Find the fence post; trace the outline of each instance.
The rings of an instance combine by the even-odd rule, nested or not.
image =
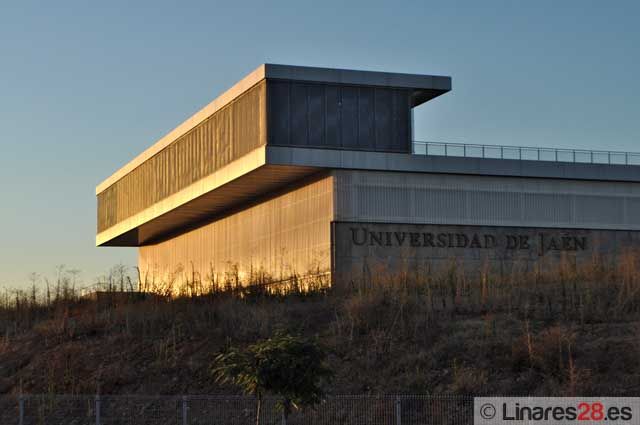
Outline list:
[[[399,396],[395,398],[395,407],[396,421],[396,425],[401,425],[402,420],[401,419],[401,400]]]
[[[95,397],[95,416],[96,414],[95,421],[96,425],[100,425],[101,423],[101,403],[100,396],[98,393]]]
[[[18,404],[19,406],[19,425],[24,425],[24,399],[22,393],[20,393],[19,396]]]
[[[188,401],[187,396],[183,396],[182,401],[182,424],[184,425],[188,425]]]

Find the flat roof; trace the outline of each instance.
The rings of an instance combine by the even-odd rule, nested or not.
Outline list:
[[[256,84],[265,79],[270,79],[337,84],[405,88],[413,89],[412,96],[412,106],[416,106],[451,90],[451,78],[447,76],[442,76],[355,70],[272,64],[262,64],[214,100],[157,141],[151,146],[107,178],[96,187],[96,195],[102,192],[127,174],[197,126],[213,114],[233,101]]]

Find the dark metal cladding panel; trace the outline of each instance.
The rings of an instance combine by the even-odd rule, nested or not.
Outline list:
[[[410,134],[410,90],[403,88],[381,88],[365,86],[295,82],[280,80],[268,80],[269,125],[268,143],[272,145],[287,146],[298,146],[406,153],[411,151]]]
[[[375,139],[376,143],[375,147],[380,150],[392,150],[394,147],[394,139],[398,136],[392,132],[392,117],[391,117],[393,106],[393,91],[389,89],[376,88],[375,91]]]
[[[325,86],[326,102],[326,134],[325,141],[327,147],[338,148],[342,146],[342,142],[340,129],[341,125],[340,114],[340,107],[341,101],[340,94],[340,90],[338,86],[329,85]]]
[[[290,129],[290,83],[281,81],[273,81],[268,83],[268,130],[270,133],[270,143],[287,145],[291,144],[289,131]]]
[[[183,189],[260,146],[266,144],[266,83],[263,81],[250,89],[130,172],[98,195],[98,233],[103,231]]]
[[[375,109],[374,105],[375,89],[370,87],[360,87],[358,90],[358,148],[365,150],[375,148]]]
[[[304,146],[309,145],[308,138],[309,125],[308,116],[308,109],[307,86],[308,85],[297,83],[291,85],[291,143],[297,146]]]
[[[410,152],[412,143],[411,136],[411,118],[410,95],[408,90],[394,90],[393,95],[392,126],[393,141],[392,150],[397,151],[403,151]]]
[[[308,133],[309,137],[308,141],[310,146],[326,146],[325,137],[326,128],[325,119],[326,115],[325,96],[325,89],[323,86],[315,85],[309,85],[307,89],[308,91],[308,120],[309,126]]]
[[[358,149],[358,88],[347,86],[345,87],[341,87],[341,121],[342,147],[345,148]]]

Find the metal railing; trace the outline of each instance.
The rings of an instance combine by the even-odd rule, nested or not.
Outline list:
[[[240,396],[125,396],[45,395],[0,396],[0,424],[33,425],[39,424],[54,425],[82,424],[87,425],[249,425],[255,423],[256,398]],[[362,395],[330,396],[317,407],[293,411],[286,420],[278,409],[275,398],[267,398],[262,402],[260,424],[267,425],[416,425],[421,424],[456,425],[471,425],[473,421],[473,398],[465,396],[390,395],[386,396]]]
[[[523,160],[544,161],[593,164],[629,165],[640,165],[640,153],[614,151],[533,147],[513,146],[431,142],[413,141],[413,153],[419,155],[480,158]]]

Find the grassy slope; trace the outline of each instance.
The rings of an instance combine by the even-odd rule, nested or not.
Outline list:
[[[347,291],[281,296],[249,294],[242,298],[223,293],[197,297],[183,297],[169,302],[149,301],[105,307],[90,301],[60,301],[47,307],[30,305],[28,301],[0,310],[0,321],[8,330],[0,339],[0,393],[16,393],[20,385],[29,393],[95,393],[98,382],[104,394],[193,394],[235,392],[233,388],[221,388],[212,382],[208,369],[212,356],[227,344],[244,345],[269,336],[279,327],[319,339],[330,353],[330,365],[336,373],[331,393],[429,393],[578,394],[640,394],[640,277],[635,256],[610,267],[595,262],[579,270],[565,265],[546,273],[517,273],[500,277],[482,274],[472,278],[454,270],[436,277],[391,281],[362,284]]]

